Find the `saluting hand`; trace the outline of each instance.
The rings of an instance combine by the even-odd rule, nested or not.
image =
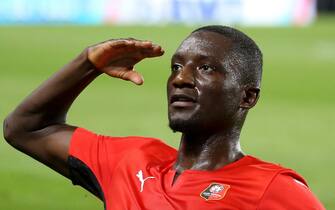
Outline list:
[[[136,64],[145,58],[156,57],[163,55],[164,53],[163,49],[158,45],[154,44],[149,41],[144,41],[133,39],[114,39],[116,40],[111,40],[92,46],[88,48],[88,58],[93,65],[99,70],[113,77],[119,78],[124,80],[128,80],[140,86],[144,81],[141,74],[135,71],[134,66]]]

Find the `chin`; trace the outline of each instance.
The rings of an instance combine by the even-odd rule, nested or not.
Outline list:
[[[192,133],[201,132],[202,128],[203,129],[201,124],[198,119],[194,118],[189,119],[175,118],[169,116],[169,126],[173,131],[185,133]]]

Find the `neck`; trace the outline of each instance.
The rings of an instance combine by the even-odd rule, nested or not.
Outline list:
[[[214,170],[220,168],[241,158],[244,156],[241,150],[239,142],[240,131],[239,129],[236,131],[232,130],[229,132],[220,132],[212,134],[203,135],[188,133],[183,133],[182,135],[176,163],[174,167],[178,173],[176,174],[180,174],[185,170],[189,169],[198,170]]]

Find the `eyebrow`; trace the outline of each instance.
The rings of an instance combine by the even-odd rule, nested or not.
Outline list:
[[[183,59],[183,56],[181,54],[177,53],[176,53],[172,55],[171,60],[178,59]]]

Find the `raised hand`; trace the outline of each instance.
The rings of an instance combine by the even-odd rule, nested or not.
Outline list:
[[[88,48],[88,58],[93,65],[99,70],[113,77],[119,78],[124,80],[128,80],[140,86],[144,81],[141,74],[135,71],[134,66],[136,64],[145,58],[156,57],[163,55],[164,52],[160,45],[156,45],[149,41],[144,41],[132,39],[114,39],[116,40],[111,40],[92,46]]]

